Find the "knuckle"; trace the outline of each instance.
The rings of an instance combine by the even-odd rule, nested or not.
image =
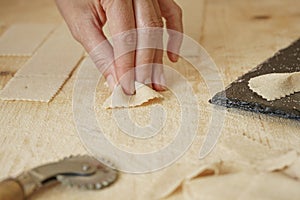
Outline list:
[[[152,57],[146,55],[144,56],[145,55],[141,56],[138,60],[137,58],[137,63],[138,65],[147,64],[152,64],[153,62],[153,61]]]
[[[180,8],[182,7],[177,6],[177,12],[180,17],[182,17],[183,13],[182,9]]]
[[[163,23],[162,19],[157,19],[155,20],[150,20],[149,22],[145,23],[145,26],[148,27],[161,27],[159,28],[163,27]]]
[[[136,45],[137,41],[137,35],[136,30],[128,30],[130,31],[123,32],[117,35],[113,36],[113,38],[112,39],[114,44],[116,44],[116,48],[127,47],[131,49],[132,47]]]
[[[115,66],[118,71],[123,71],[125,72],[130,70],[134,68],[134,65],[131,59],[118,59],[117,61],[116,59]]]
[[[115,65],[115,71],[117,75],[118,77],[119,75],[119,77],[124,75],[127,74],[134,73],[134,68],[130,67],[131,66],[127,66],[116,64]]]
[[[101,73],[105,75],[106,72],[110,69],[113,64],[114,63],[109,60],[104,58],[102,58],[100,59],[94,60],[94,62],[96,66],[100,71]]]
[[[179,16],[177,17],[182,18],[183,14],[183,12],[181,8],[181,7],[176,4],[174,4],[174,8],[172,9],[174,13],[174,15]]]
[[[109,65],[113,63],[109,62],[110,61],[104,58],[101,59],[99,59],[95,61],[95,65],[100,69],[102,70],[100,71],[102,71],[106,70],[109,66]]]
[[[72,23],[74,24],[70,24],[69,27],[71,33],[74,39],[79,42],[82,43],[83,39],[82,34],[83,36],[83,28],[81,24],[79,23]]]
[[[169,18],[182,19],[183,15],[183,12],[180,6],[173,1],[172,5],[171,3],[169,7],[165,9],[163,14],[165,18]]]
[[[73,27],[71,27],[70,30],[73,37],[76,41],[81,42],[82,38],[79,30]]]

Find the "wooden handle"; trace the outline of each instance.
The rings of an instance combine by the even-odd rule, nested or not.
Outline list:
[[[12,179],[8,179],[1,182],[0,183],[0,200],[23,200],[25,199],[23,189],[21,185],[16,181]]]

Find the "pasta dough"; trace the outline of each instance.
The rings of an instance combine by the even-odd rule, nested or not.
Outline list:
[[[269,101],[270,101],[278,99],[285,97],[300,91],[300,72],[296,72],[294,73],[276,73],[268,74],[252,78],[249,82],[249,87],[251,90]]]
[[[192,181],[194,179],[202,178],[208,176],[210,176],[219,175],[220,165],[221,167],[221,162],[214,162],[216,163],[211,163],[199,165],[187,164],[188,165],[178,164],[173,166],[168,169],[165,173],[161,175],[159,179],[158,178],[152,187],[151,186],[151,190],[147,195],[153,199],[162,199],[171,195],[178,189],[183,186],[186,182]]]
[[[258,173],[254,171],[252,172],[242,172],[230,174],[219,176],[212,176],[194,180],[189,182],[185,184],[183,188],[184,196],[187,199],[208,199],[212,200],[227,199],[236,200],[240,199],[247,200],[253,199],[276,200],[286,199],[295,200],[299,199],[300,193],[300,189],[299,191],[300,184],[297,180],[291,179],[284,175],[279,173]]]
[[[0,41],[0,55],[14,55],[29,56],[33,54],[40,45],[46,38],[54,29],[56,26],[52,24],[14,24],[16,25],[13,25],[1,36]]]
[[[69,77],[71,72],[77,65],[84,53],[83,49],[72,37],[66,25],[62,24],[55,31],[28,61],[5,86],[0,95],[0,99],[5,100],[23,100],[32,101],[49,102],[55,95],[64,83]]]
[[[147,102],[153,99],[159,98],[163,98],[163,96],[149,87],[141,83],[135,82],[136,92],[136,94],[131,96],[125,94],[122,89],[120,85],[117,86],[110,97],[105,101],[103,106],[107,109],[110,108],[122,108],[135,107]]]

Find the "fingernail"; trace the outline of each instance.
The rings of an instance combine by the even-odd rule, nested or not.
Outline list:
[[[126,83],[126,86],[123,87],[124,92],[128,95],[134,95],[135,93],[135,85],[134,81],[130,81],[127,85]]]
[[[166,82],[163,72],[160,76],[160,83],[161,87],[165,90],[167,89],[166,86]]]
[[[113,91],[116,84],[116,83],[113,76],[112,75],[108,75],[110,76],[107,76],[106,80],[109,87],[111,91]]]
[[[175,54],[172,54],[172,58],[174,62],[177,62],[179,58],[179,56]]]

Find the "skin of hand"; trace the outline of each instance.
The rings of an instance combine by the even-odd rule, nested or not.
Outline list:
[[[157,91],[164,91],[165,82],[162,64],[163,62],[163,51],[156,48],[148,48],[140,49],[136,47],[145,45],[156,46],[162,45],[162,34],[156,34],[154,40],[151,31],[136,31],[140,29],[151,28],[160,28],[164,26],[162,18],[165,18],[167,29],[173,30],[182,33],[183,31],[181,8],[172,0],[70,0],[56,0],[56,3],[70,30],[74,38],[81,43],[106,79],[111,90],[118,84],[122,85],[123,90],[126,94],[131,95],[135,93],[135,89],[134,80],[147,84]],[[169,30],[168,49],[172,49],[173,54],[168,50],[168,57],[173,62],[177,62],[182,41],[182,37],[175,36]],[[114,38],[112,42],[109,42],[103,32],[103,26],[108,23],[110,33]],[[128,51],[129,49],[134,51]]]

